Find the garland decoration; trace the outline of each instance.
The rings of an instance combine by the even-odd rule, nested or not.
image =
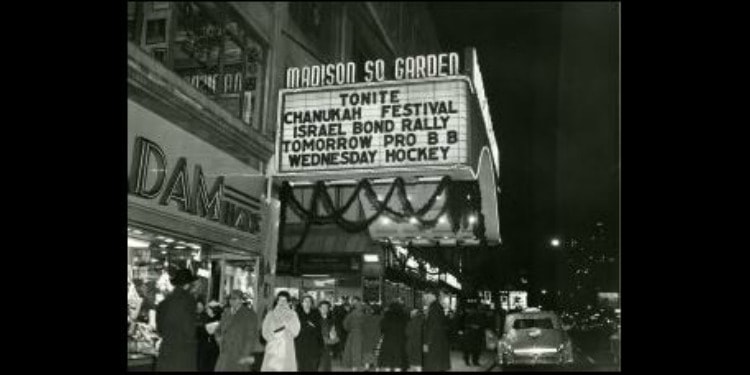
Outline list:
[[[425,204],[419,209],[414,208],[408,198],[405,181],[400,176],[395,179],[381,202],[369,179],[363,179],[358,182],[353,192],[342,206],[337,208],[328,192],[325,181],[317,181],[312,190],[309,208],[305,208],[295,195],[291,185],[288,181],[283,182],[279,194],[281,204],[278,252],[296,252],[306,240],[312,225],[334,224],[351,234],[366,230],[379,216],[384,215],[398,222],[416,219],[419,228],[433,228],[446,213],[451,221],[451,228],[455,234],[463,227],[469,227],[468,219],[469,215],[477,215],[478,221],[474,228],[474,234],[479,238],[484,238],[484,219],[481,213],[481,203],[477,181],[454,181],[448,176],[444,176]],[[287,209],[291,209],[304,223],[300,239],[288,249],[284,243],[287,221]],[[375,212],[371,217],[356,221],[347,220],[344,215],[356,201],[362,192]],[[438,198],[445,193],[445,202],[436,216],[430,219],[425,217],[434,207]],[[395,195],[403,210],[399,211],[388,206]],[[325,212],[319,213],[319,203]]]

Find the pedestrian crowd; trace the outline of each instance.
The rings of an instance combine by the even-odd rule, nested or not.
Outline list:
[[[287,291],[278,292],[273,304],[260,320],[250,303],[244,303],[242,291],[235,290],[230,293],[227,306],[197,301],[189,292],[190,283],[194,280],[190,271],[177,273],[172,280],[175,290],[157,307],[157,329],[162,339],[156,366],[157,371],[281,371],[322,372],[331,371],[333,359],[337,360],[349,371],[446,371],[451,369],[450,354],[453,342],[462,342],[466,364],[478,366],[484,340],[484,329],[489,326],[487,315],[473,309],[460,316],[447,313],[447,297],[442,291],[430,290],[424,293],[423,308],[408,310],[402,299],[396,299],[384,307],[363,303],[359,297],[339,298],[333,305],[328,301],[315,302],[312,296],[306,295],[299,301],[293,300]]]

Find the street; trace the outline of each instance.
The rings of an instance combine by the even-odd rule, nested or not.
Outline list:
[[[619,366],[606,359],[606,353],[599,353],[593,356],[582,352],[577,353],[577,363],[569,367],[560,368],[558,367],[539,367],[521,368],[503,369],[498,366],[493,366],[494,360],[491,352],[484,352],[480,360],[481,367],[469,367],[464,364],[462,352],[455,350],[451,352],[451,372],[494,372],[513,371],[525,372],[530,371],[542,371],[620,371]],[[343,368],[338,360],[333,360],[333,372],[348,372],[352,370]]]

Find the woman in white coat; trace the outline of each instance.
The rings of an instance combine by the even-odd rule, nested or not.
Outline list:
[[[272,371],[288,371],[292,372],[297,371],[297,363],[294,343],[296,338],[300,331],[300,324],[299,319],[295,311],[290,308],[289,303],[290,296],[288,292],[282,291],[277,296],[273,310],[269,312],[263,322],[262,329],[263,336],[267,343],[265,349],[265,353],[263,363],[261,368],[261,372]]]

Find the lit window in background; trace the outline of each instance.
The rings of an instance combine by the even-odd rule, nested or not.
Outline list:
[[[379,262],[379,256],[376,254],[364,254],[364,261],[368,263],[374,263]]]

